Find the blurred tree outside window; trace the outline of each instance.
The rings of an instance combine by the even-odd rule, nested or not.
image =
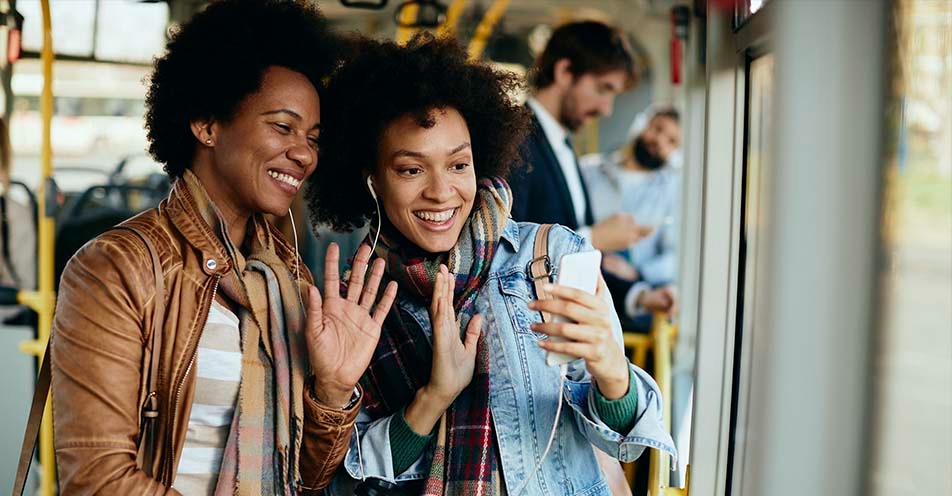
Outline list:
[[[887,171],[884,209],[883,325],[873,370],[876,396],[873,430],[875,437],[869,481],[872,495],[923,494],[952,494],[952,355],[952,158],[952,2],[941,0],[893,0],[896,43],[892,50],[891,105],[894,115],[890,121],[897,124],[887,138],[887,149],[891,154]]]

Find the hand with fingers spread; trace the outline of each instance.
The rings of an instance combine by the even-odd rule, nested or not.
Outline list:
[[[384,260],[376,259],[365,285],[364,280],[370,257],[370,247],[362,244],[356,255],[346,295],[340,295],[339,256],[339,247],[333,242],[328,248],[325,263],[325,287],[323,300],[317,287],[308,287],[306,338],[311,369],[314,376],[314,395],[328,406],[343,406],[352,398],[353,390],[369,363],[379,338],[382,324],[396,295],[398,285],[391,281],[387,286],[382,297],[377,301],[378,288],[384,272]]]
[[[531,328],[535,331],[551,336],[565,337],[568,341],[557,342],[548,340],[539,341],[539,346],[545,350],[562,353],[584,359],[587,369],[594,379],[599,390],[605,398],[612,400],[620,398],[626,394],[629,386],[629,363],[622,348],[614,338],[610,320],[611,310],[604,297],[607,287],[600,276],[595,296],[574,288],[551,284],[545,289],[554,298],[549,300],[536,300],[529,303],[529,309],[563,316],[571,322],[550,322],[533,324]]]
[[[453,277],[442,264],[436,277],[430,309],[432,332],[433,355],[430,380],[428,384],[418,390],[416,397],[406,409],[405,416],[408,425],[419,434],[429,433],[442,414],[471,381],[474,373],[477,345],[480,336],[482,319],[480,315],[474,315],[467,326],[465,340],[461,339],[453,303],[454,293]]]

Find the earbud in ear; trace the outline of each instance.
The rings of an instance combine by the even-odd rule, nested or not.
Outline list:
[[[366,184],[370,193],[372,197],[375,201],[377,200],[377,196],[372,183],[372,176],[368,175],[366,180]]]

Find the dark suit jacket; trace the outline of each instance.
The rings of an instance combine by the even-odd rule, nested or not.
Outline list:
[[[532,118],[530,134],[520,150],[526,165],[510,174],[509,182],[513,195],[512,218],[517,221],[559,224],[575,230],[579,228],[571,195],[561,167],[540,123],[530,108]],[[618,315],[624,322],[627,316],[624,307],[624,298],[633,282],[621,279],[603,271],[606,283],[613,298]],[[587,227],[594,224],[590,199],[583,180],[582,185],[586,200],[585,218]]]
[[[530,134],[521,149],[524,166],[510,174],[509,182],[513,195],[512,218],[517,221],[559,224],[574,230],[579,228],[570,192],[560,165],[536,116],[532,114]],[[586,226],[594,223],[589,201],[587,202],[585,214]],[[588,200],[588,194],[583,181],[583,191]]]

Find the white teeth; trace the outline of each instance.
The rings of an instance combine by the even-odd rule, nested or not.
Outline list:
[[[275,179],[283,182],[290,185],[295,188],[300,188],[301,181],[287,174],[281,173],[271,170],[269,170],[268,173],[271,177]]]
[[[450,219],[454,214],[456,209],[450,209],[443,211],[438,212],[426,211],[415,211],[414,214],[419,218],[426,221],[433,222],[441,223],[446,221]]]

